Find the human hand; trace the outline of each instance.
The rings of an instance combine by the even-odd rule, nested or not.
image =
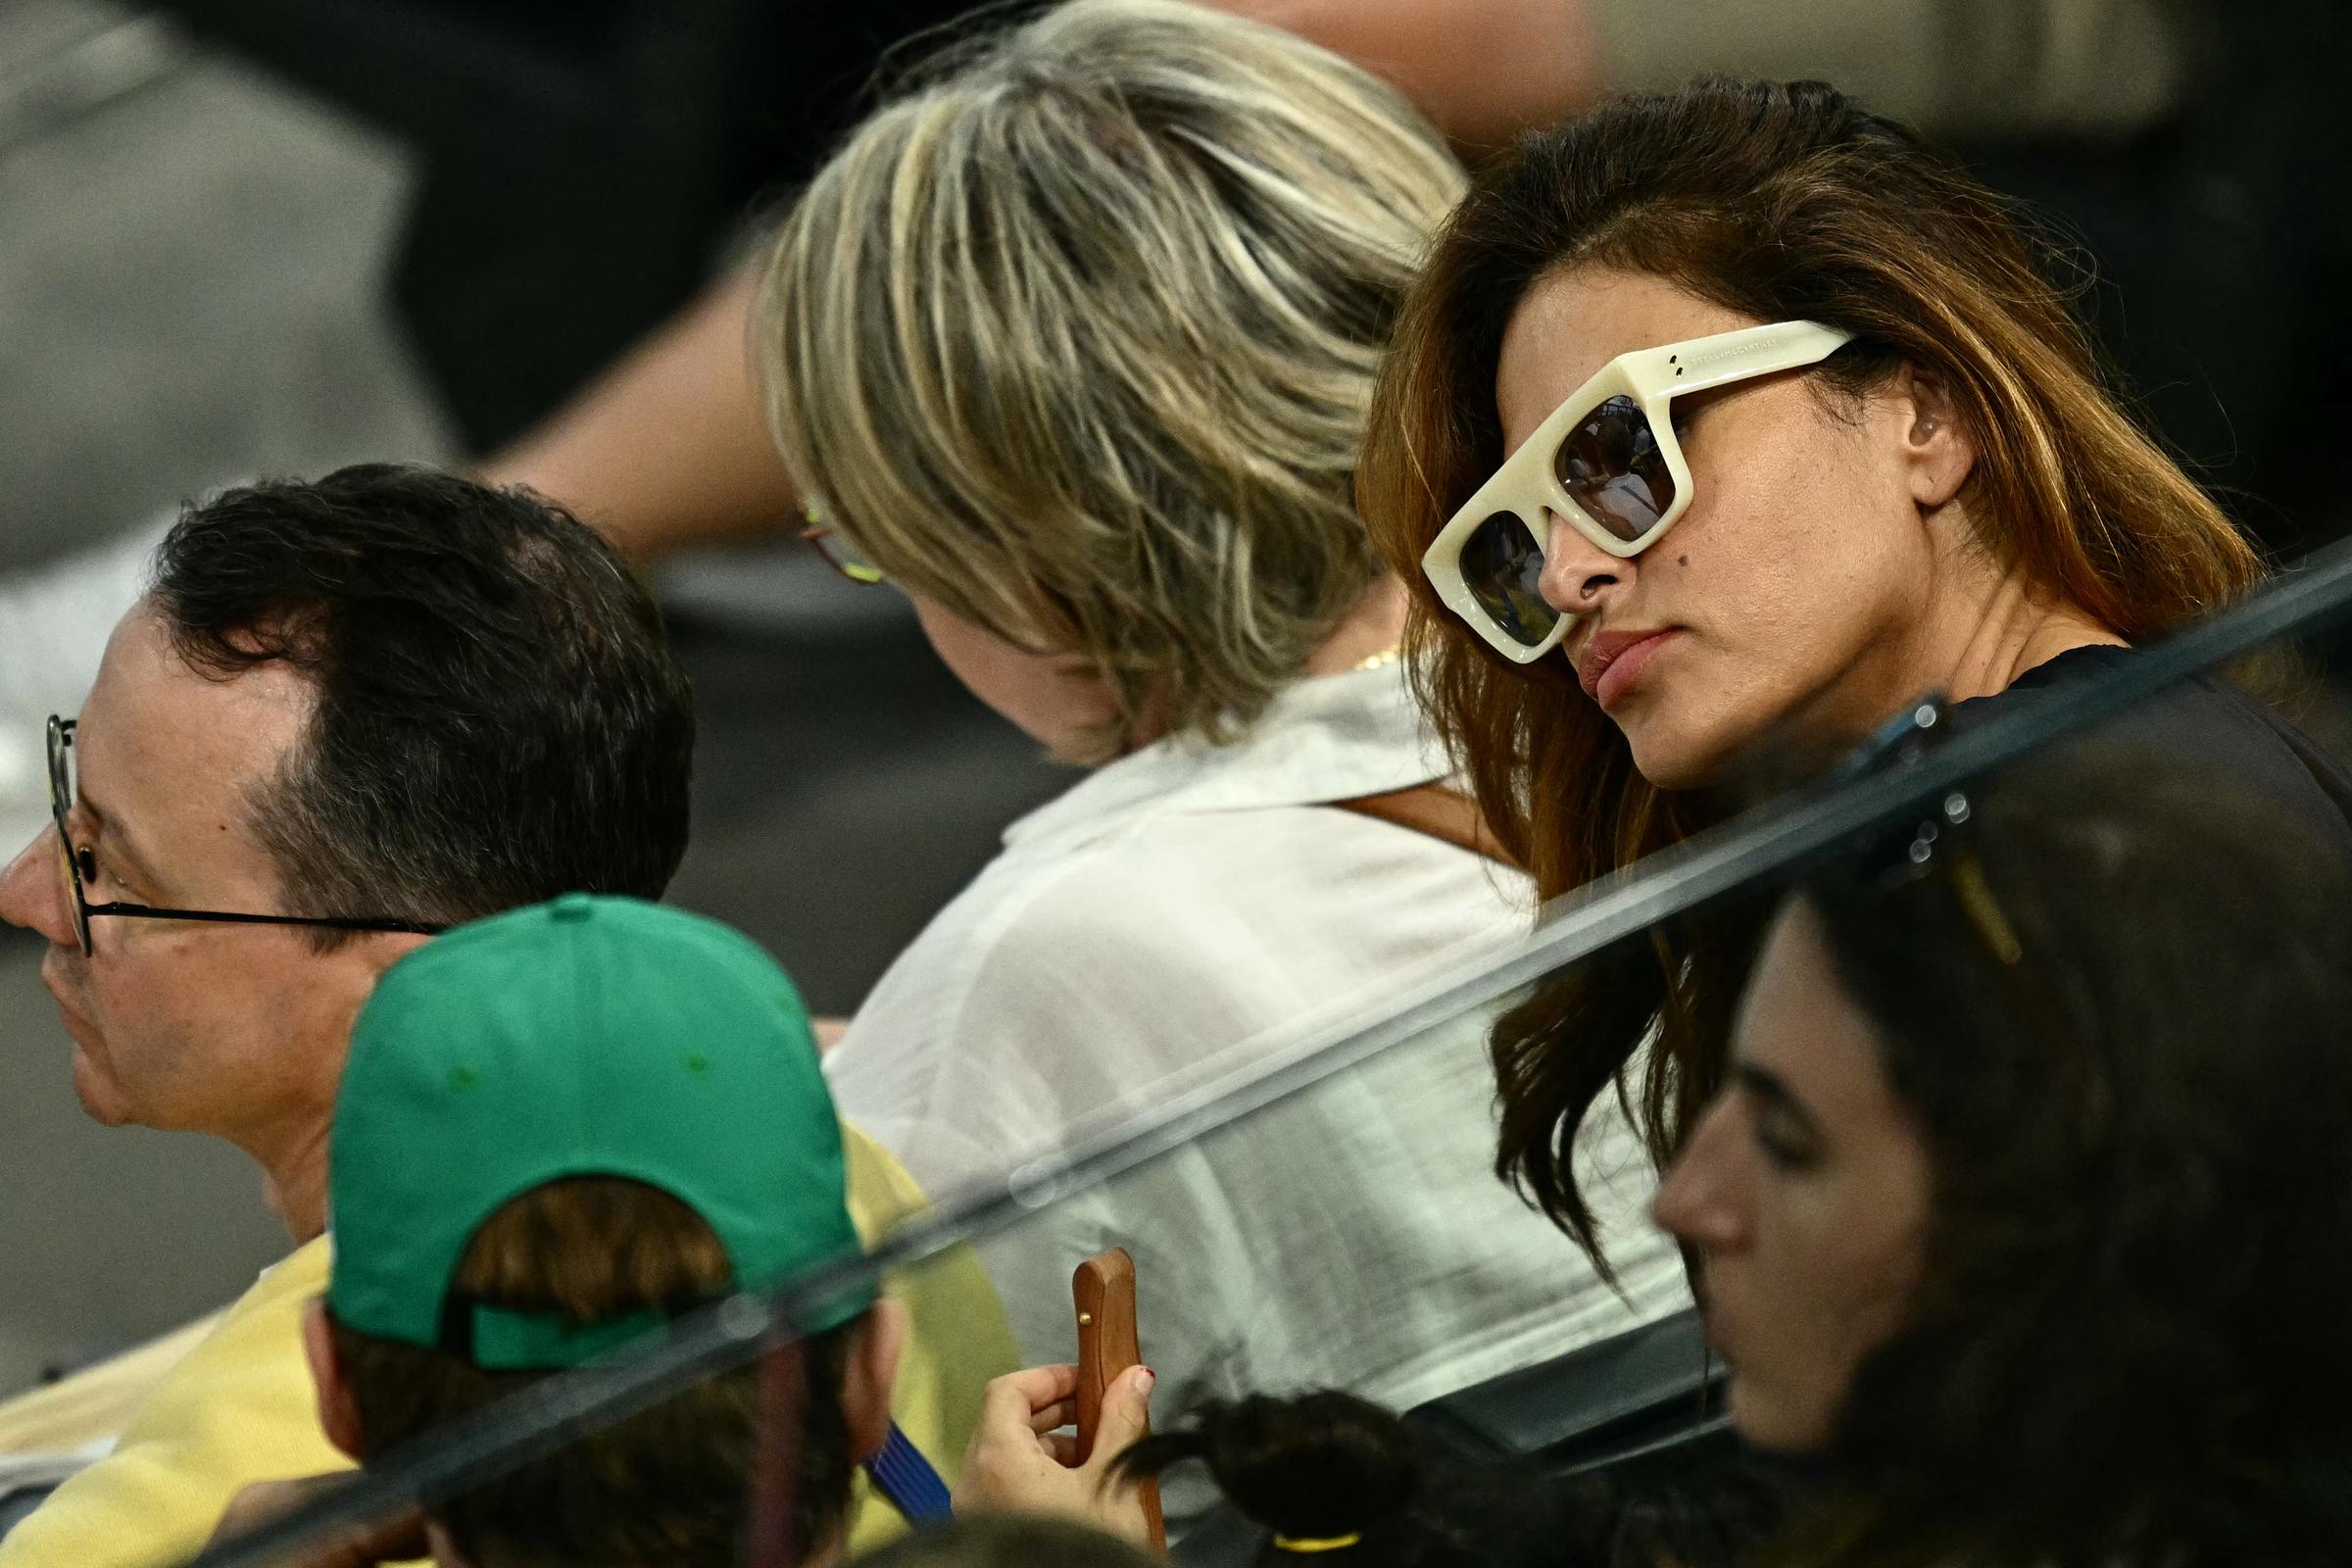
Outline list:
[[[1071,1518],[1147,1546],[1152,1536],[1136,1483],[1114,1479],[1111,1466],[1120,1454],[1148,1431],[1148,1401],[1153,1376],[1148,1368],[1133,1367],[1104,1389],[1094,1449],[1083,1465],[1077,1461],[1075,1436],[1060,1430],[1076,1419],[1077,1367],[1062,1365],[1029,1369],[993,1380],[985,1392],[982,1410],[954,1498],[957,1511],[987,1509],[1054,1514]]]
[[[412,1512],[375,1527],[350,1527],[306,1554],[284,1560],[283,1568],[377,1568],[378,1564],[411,1562],[431,1556],[422,1513]],[[262,1482],[247,1486],[230,1501],[208,1545],[220,1545],[275,1520],[352,1479],[352,1472],[345,1471],[298,1479]]]

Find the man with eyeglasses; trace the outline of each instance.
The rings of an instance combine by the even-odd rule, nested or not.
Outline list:
[[[606,544],[567,514],[534,496],[422,469],[368,465],[317,481],[237,488],[186,513],[160,546],[151,588],[115,630],[80,715],[49,724],[52,823],[0,874],[0,916],[48,940],[42,975],[73,1042],[73,1085],[98,1121],[207,1133],[237,1145],[262,1167],[269,1200],[298,1244],[155,1389],[115,1447],[0,1541],[0,1568],[123,1568],[191,1554],[243,1485],[340,1463],[318,1429],[298,1329],[301,1310],[325,1286],[327,1138],[353,1021],[386,968],[444,928],[576,891],[659,899],[685,851],[694,723],[690,696],[652,602]],[[984,1379],[1011,1366],[1010,1338],[975,1260],[905,1292],[918,1329],[907,1353],[910,1437],[937,1460],[958,1455]],[[856,1217],[877,1228],[920,1204],[920,1193],[859,1135],[845,1129]]]
[[[213,1449],[253,1443],[235,1462],[320,1467],[244,1404],[305,1393],[299,1368],[271,1358],[278,1332],[324,1278],[325,1142],[351,1023],[383,970],[443,927],[578,888],[658,899],[684,853],[694,723],[689,693],[650,600],[596,536],[545,502],[426,470],[378,466],[344,469],[315,484],[268,484],[231,491],[186,513],[159,549],[150,591],[116,627],[82,713],[49,725],[53,823],[0,875],[0,916],[48,940],[42,974],[71,1040],[74,1091],[97,1121],[204,1133],[236,1145],[261,1166],[268,1200],[301,1249],[270,1272],[134,1419],[115,1458],[78,1477],[0,1543],[4,1564],[163,1560],[204,1540]]]
[[[53,831],[22,853],[0,882],[0,914],[50,939],[42,975],[74,1043],[74,1086],[97,1120],[210,1133],[239,1146],[263,1167],[272,1206],[298,1238],[323,1229],[323,1138],[350,1021],[384,967],[441,928],[574,888],[659,898],[685,851],[693,720],[688,691],[649,600],[596,536],[548,504],[422,469],[348,468],[318,483],[237,489],[185,515],[160,548],[152,589],[117,627],[82,715],[49,726]]]

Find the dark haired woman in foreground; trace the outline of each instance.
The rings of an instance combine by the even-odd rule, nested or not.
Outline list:
[[[2128,753],[2103,751],[1972,795],[1972,821],[1893,838],[1887,853],[1812,879],[1776,915],[1735,1024],[1728,1085],[1700,1120],[1656,1203],[1657,1218],[1699,1255],[1711,1339],[1731,1365],[1733,1415],[1751,1444],[1826,1457],[1836,1499],[1801,1561],[2092,1568],[2352,1562],[2352,1347],[2340,1324],[2352,1288],[2352,875],[2319,833],[2241,790]]]
[[[1519,146],[1479,173],[1407,304],[1371,421],[1359,499],[1377,542],[1416,594],[1409,640],[1428,656],[1421,690],[1498,837],[1550,898],[1676,841],[1724,814],[1711,787],[1766,733],[1831,746],[1858,736],[1930,690],[1999,705],[2134,658],[2129,648],[2242,595],[2262,574],[2254,550],[2106,388],[2084,333],[1997,198],[1907,131],[1821,85],[1713,80],[1668,95],[1630,96]],[[1494,1040],[1504,1108],[1500,1164],[1589,1248],[1591,1212],[1563,1155],[1588,1113],[1633,1076],[1653,1154],[1668,1159],[1723,1078],[1730,1007],[1755,941],[1753,927],[1718,921],[1666,933],[1662,949],[1554,986],[1502,1021]],[[2197,683],[2155,704],[2139,728],[2158,751],[2229,769],[2352,857],[2351,783],[2277,718],[2224,687]]]
[[[1732,1415],[1750,1446],[1809,1459],[1821,1488],[1758,1561],[1951,1568],[2196,1568],[2352,1562],[2352,1346],[2340,1326],[2352,1290],[2352,873],[2311,827],[2233,783],[2107,745],[1966,795],[1967,808],[1811,879],[1781,905],[1737,1013],[1727,1086],[1706,1109],[1656,1201],[1657,1218],[1698,1255],[1710,1337],[1730,1367]],[[1768,1511],[1743,1507],[1737,1480],[1690,1479],[1668,1512],[1678,1538],[1628,1534],[1645,1504],[1633,1493],[1544,1495],[1520,1477],[1441,1483],[1376,1411],[1330,1400],[1249,1401],[1216,1414],[1200,1436],[1149,1440],[1139,1466],[1200,1452],[1238,1506],[1330,1555],[1328,1566],[1524,1560],[1525,1529],[1547,1518],[1553,1563],[1733,1560]],[[1027,1373],[997,1384],[965,1476],[974,1495],[1128,1524],[1123,1500],[1098,1488],[1109,1460],[1064,1471],[1001,1396]],[[1121,1384],[1103,1421],[1132,1432],[1140,1396]]]

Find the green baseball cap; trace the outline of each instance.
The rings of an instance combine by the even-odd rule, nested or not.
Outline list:
[[[479,1226],[508,1201],[554,1179],[593,1175],[636,1179],[679,1199],[709,1225],[727,1252],[738,1288],[768,1286],[861,1248],[847,1208],[842,1135],[800,996],[784,973],[749,939],[714,921],[640,901],[577,894],[470,924],[434,940],[389,968],[357,1021],[336,1106],[329,1152],[329,1220],[335,1244],[327,1304],[346,1327],[380,1339],[452,1351],[488,1370],[556,1369],[588,1360],[664,1322],[655,1311],[596,1325],[453,1298],[449,1284]],[[870,1289],[826,1303],[801,1325],[811,1334],[841,1325],[872,1303]]]

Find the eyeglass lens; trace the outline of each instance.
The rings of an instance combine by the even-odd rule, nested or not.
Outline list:
[[[1675,499],[1675,484],[1646,415],[1631,398],[1620,395],[1602,402],[1564,437],[1554,457],[1555,473],[1566,492],[1592,519],[1623,542],[1635,543],[1653,529]]]
[[[57,830],[61,868],[69,898],[69,906],[78,944],[86,957],[92,951],[86,901],[68,825],[74,799],[71,755],[72,733],[68,723],[52,718],[48,733],[48,756],[53,813]]]

